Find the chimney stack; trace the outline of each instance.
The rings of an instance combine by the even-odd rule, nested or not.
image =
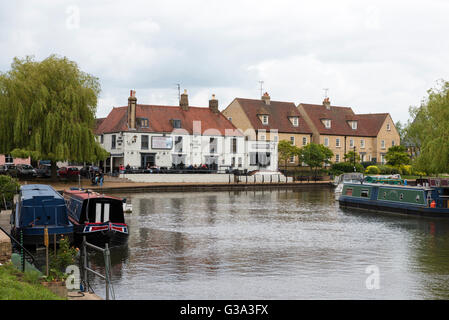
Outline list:
[[[325,106],[327,110],[331,110],[330,109],[331,104],[330,101],[328,97],[326,97],[323,101],[323,105]]]
[[[266,91],[262,97],[263,102],[264,101],[266,105],[270,105],[270,97],[268,93]]]
[[[187,90],[186,91],[185,89],[183,94],[181,94],[180,102],[180,106],[184,111],[188,111],[189,107],[188,99]]]
[[[129,129],[131,129],[135,130],[136,128],[136,110],[137,98],[135,97],[135,93],[137,93],[133,90],[130,90],[130,96],[128,99],[128,110],[127,108],[128,121],[127,121]]]
[[[215,94],[212,94],[212,98],[213,99],[209,100],[209,106],[210,110],[214,113],[219,113],[218,102],[219,101],[215,99]]]

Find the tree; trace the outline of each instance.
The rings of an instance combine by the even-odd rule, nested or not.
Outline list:
[[[100,85],[97,78],[80,70],[76,63],[67,59],[53,55],[40,62],[35,62],[31,56],[24,59],[14,58],[10,71],[0,74],[0,153],[10,153],[16,157],[30,157],[35,160],[42,159],[52,160],[52,176],[56,177],[56,161],[66,161],[92,162],[105,159],[109,154],[96,142],[93,132],[97,101],[100,90]]]
[[[299,149],[299,156],[300,162],[307,164],[310,168],[315,177],[317,176],[318,168],[321,168],[324,164],[328,164],[333,156],[333,152],[329,148],[325,146],[320,144],[311,143]]]
[[[408,143],[415,148],[418,152],[414,165],[419,170],[429,173],[434,173],[449,172],[449,81],[440,80],[436,87],[427,91],[428,97],[422,102],[420,107],[411,107],[409,110],[412,120],[411,122],[409,121],[405,131]]]
[[[286,171],[287,169],[287,161],[293,156],[297,155],[299,151],[299,148],[291,144],[291,142],[286,140],[281,140],[278,145],[278,156],[280,161],[284,161],[285,169]]]
[[[354,159],[356,163],[360,161],[360,155],[358,155],[356,151],[351,150],[345,154],[344,155],[344,160],[350,162],[354,163]]]
[[[410,158],[407,152],[405,147],[401,145],[397,145],[389,148],[385,156],[388,165],[399,168],[402,165],[408,165],[410,162]]]

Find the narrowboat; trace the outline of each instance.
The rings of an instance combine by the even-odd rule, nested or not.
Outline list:
[[[430,178],[428,184],[421,186],[415,186],[394,184],[372,183],[364,183],[360,184],[348,183],[344,184],[341,196],[339,198],[339,206],[345,208],[355,208],[401,214],[434,217],[449,217],[449,179]]]
[[[74,226],[75,243],[80,244],[85,236],[87,242],[103,247],[106,242],[110,247],[124,245],[127,243],[129,234],[128,226],[125,222],[123,209],[124,200],[83,189],[73,188],[62,192],[67,205],[70,220]]]
[[[74,237],[74,228],[68,217],[68,211],[63,197],[49,185],[37,184],[21,185],[19,196],[11,215],[11,234],[16,240],[20,241],[22,234],[23,244],[28,247],[32,246],[37,247],[44,246],[44,238],[45,228],[47,228],[49,244],[58,243],[62,237],[68,238],[72,244]]]

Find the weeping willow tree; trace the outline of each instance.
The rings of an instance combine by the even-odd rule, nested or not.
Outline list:
[[[34,61],[33,57],[27,57],[23,59],[14,58],[11,68],[8,72],[0,74],[0,153],[7,154],[11,153],[15,157],[30,157],[35,160],[43,159],[52,160],[52,175],[56,176],[56,161],[67,161],[92,162],[105,159],[109,154],[98,144],[93,133],[97,101],[100,90],[100,85],[97,78],[80,70],[75,62],[53,55],[40,62]]]
[[[409,122],[405,130],[406,137],[410,144],[419,149],[419,154],[415,160],[414,165],[420,170],[429,173],[449,173],[449,82],[440,80],[436,88],[428,89],[428,97],[422,102],[420,107],[410,107],[410,113],[413,120]]]

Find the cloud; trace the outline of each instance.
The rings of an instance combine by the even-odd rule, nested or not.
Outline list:
[[[69,1],[31,0],[0,3],[0,44],[3,50],[0,59],[0,70],[6,71],[15,56],[35,55],[38,60],[55,53],[76,61],[83,70],[100,78],[102,90],[97,113],[104,115],[115,105],[125,105],[131,88],[136,89],[141,103],[177,104],[177,83],[188,90],[192,104],[207,106],[211,93],[217,94],[221,110],[236,97],[258,98],[260,93],[258,80],[262,80],[274,100],[321,103],[325,87],[330,89],[329,94],[334,103],[352,107],[359,112],[391,112],[394,120],[407,121],[409,105],[418,105],[430,87],[434,86],[437,79],[448,78],[449,68],[447,61],[449,45],[446,41],[446,22],[449,4],[444,1],[427,1],[424,7],[420,1],[378,1],[369,3],[350,0],[336,1],[228,1],[224,2],[196,0],[188,1],[146,1],[140,0],[121,2],[107,0],[95,1]]]

